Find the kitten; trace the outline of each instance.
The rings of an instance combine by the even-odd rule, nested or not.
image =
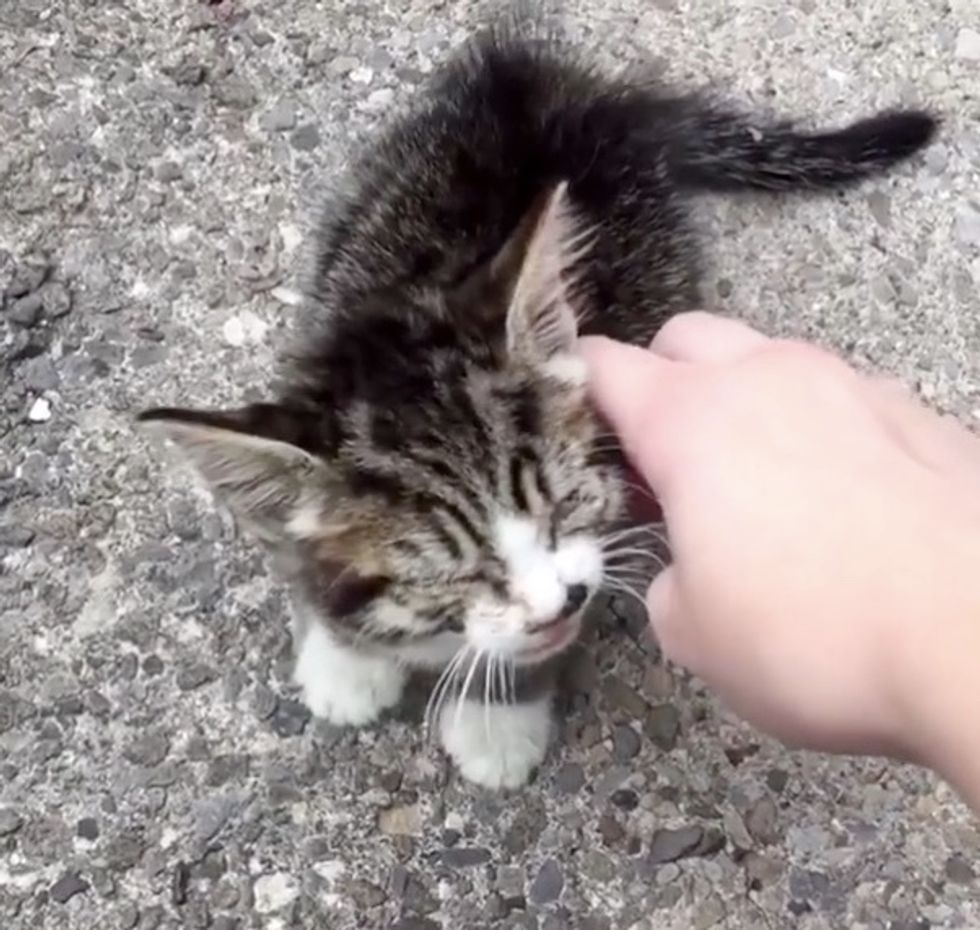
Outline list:
[[[696,94],[676,94],[645,77],[608,76],[555,34],[513,24],[491,28],[468,42],[405,113],[394,119],[353,165],[347,186],[319,225],[308,301],[321,320],[287,364],[286,386],[275,401],[227,411],[153,409],[140,415],[178,445],[224,504],[270,551],[293,596],[296,680],[312,713],[338,724],[367,725],[399,700],[409,669],[443,671],[431,704],[443,745],[467,779],[492,788],[521,786],[543,759],[549,739],[551,684],[556,665],[576,639],[586,603],[616,572],[623,537],[614,531],[624,513],[624,487],[617,463],[602,455],[604,439],[587,398],[585,368],[575,349],[580,331],[645,344],[671,314],[698,306],[699,256],[685,208],[692,191],[832,189],[886,170],[923,147],[935,133],[935,120],[922,112],[885,112],[836,131],[804,133],[783,125],[761,124]]]

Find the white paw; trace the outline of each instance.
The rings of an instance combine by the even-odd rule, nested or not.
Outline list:
[[[443,711],[440,722],[440,729],[443,745],[466,779],[487,788],[496,789],[516,788],[526,784],[532,772],[544,759],[550,735],[550,699],[514,705],[493,704],[486,708],[479,702],[464,701],[461,706],[450,704]]]
[[[386,660],[361,654],[340,644],[319,623],[311,626],[300,646],[293,679],[302,689],[304,702],[313,715],[337,725],[361,726],[376,720],[383,711],[395,705],[400,699],[405,682],[405,673],[400,667]]]

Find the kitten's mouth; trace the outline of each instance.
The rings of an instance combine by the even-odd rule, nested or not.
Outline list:
[[[564,650],[575,640],[579,632],[580,626],[578,612],[559,619],[544,629],[534,634],[534,642],[520,652],[520,657],[526,660],[539,661]]]

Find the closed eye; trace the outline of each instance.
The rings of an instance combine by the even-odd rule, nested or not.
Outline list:
[[[592,523],[600,516],[601,504],[599,500],[583,496],[580,491],[576,489],[568,493],[555,504],[552,510],[550,523],[552,535],[557,536],[560,531],[566,532],[591,528]]]
[[[514,455],[510,463],[510,485],[516,511],[534,516],[545,513],[553,496],[540,462],[536,457],[525,452]]]

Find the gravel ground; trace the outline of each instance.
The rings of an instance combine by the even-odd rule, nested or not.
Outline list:
[[[291,690],[282,597],[255,552],[234,536],[182,474],[166,474],[158,452],[133,435],[131,414],[146,401],[226,402],[261,393],[288,325],[308,214],[350,143],[418,84],[474,15],[466,3],[230,0],[8,0],[0,5],[0,349],[3,367],[0,432],[0,927],[17,928],[504,928],[603,930],[849,927],[900,930],[980,927],[980,829],[950,792],[924,773],[882,762],[841,761],[788,752],[730,719],[698,684],[662,663],[625,605],[609,604],[575,667],[565,734],[532,787],[507,799],[462,785],[419,733],[417,708],[367,732],[337,731],[311,721]],[[934,404],[976,425],[980,417],[980,9],[974,0],[799,0],[780,4],[754,0],[586,0],[572,5],[613,56],[655,54],[672,78],[713,81],[762,106],[833,121],[893,102],[928,102],[947,115],[942,140],[913,166],[846,196],[781,202],[705,201],[700,207],[714,259],[709,294],[770,331],[807,335],[899,376]]]

